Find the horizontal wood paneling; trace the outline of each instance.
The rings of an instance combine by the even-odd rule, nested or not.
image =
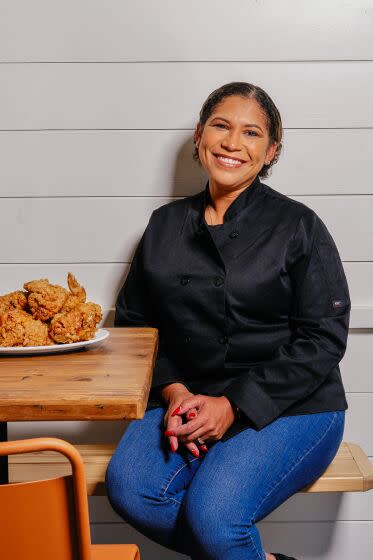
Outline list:
[[[350,330],[348,338],[346,352],[340,364],[341,373],[345,390],[347,393],[373,393],[373,375],[370,375],[370,366],[373,362],[373,329],[365,332],[353,331]],[[372,457],[373,455],[373,446],[372,448]]]
[[[343,494],[335,493],[312,493],[306,494],[300,493],[291,497],[276,510],[271,513],[266,519],[266,521],[280,522],[304,522],[347,521],[371,521],[373,505],[373,492],[360,493],[348,492]],[[122,519],[113,510],[106,496],[93,496],[89,498],[90,512],[90,518],[92,523],[121,523]]]
[[[373,262],[343,262],[343,265],[348,282],[352,304],[356,307],[373,306],[373,293],[372,289],[373,281]]]
[[[34,437],[55,437],[65,439],[73,444],[81,444],[118,442],[128,425],[129,421],[37,421],[33,422],[13,422],[8,423],[8,440]]]
[[[3,199],[0,209],[0,236],[5,240],[11,230],[16,228],[17,236],[12,237],[9,244],[2,246],[1,257],[4,262],[26,262],[30,263],[63,262],[123,262],[131,260],[133,252],[153,210],[170,199],[143,197],[128,197],[124,198],[86,198],[71,199],[67,198],[51,199]]]
[[[302,202],[314,210],[325,223],[336,243],[342,259],[350,261],[357,261],[372,260],[373,251],[366,251],[368,245],[373,249],[373,231],[372,227],[373,205],[373,195],[369,195],[353,196],[347,195],[342,197],[326,196],[299,196],[293,198]]]
[[[129,128],[138,129],[193,128],[203,101],[212,90],[227,82],[239,80],[252,82],[264,88],[271,96],[281,112],[283,123],[286,128],[340,128],[373,127],[373,83],[372,78],[373,62],[314,62],[307,64],[300,62],[254,62],[178,63],[172,63],[48,64],[0,64],[0,129],[108,129]]]
[[[0,132],[0,197],[67,196],[186,196],[202,189],[206,180],[205,171],[192,160],[193,143],[191,130],[137,130],[93,131],[22,131]],[[274,166],[272,176],[262,180],[284,194],[295,195],[370,194],[373,181],[373,169],[368,164],[373,143],[373,129],[315,129],[301,130],[286,129],[284,133],[283,150],[279,162]]]
[[[326,494],[317,493],[309,495],[310,499],[300,493],[293,496],[286,502],[268,516],[268,521],[314,522],[337,521],[370,521],[372,516],[373,498],[373,492],[357,493],[350,492],[342,495],[337,493],[324,493]]]
[[[67,198],[44,198],[2,199],[0,207],[0,238],[8,241],[1,244],[1,263],[33,263],[126,262],[130,261],[134,250],[153,210],[171,201],[171,198],[159,197]],[[371,218],[373,214],[373,195],[347,196],[340,197],[328,196],[298,196],[293,198],[314,209],[325,222],[338,247],[342,260],[363,261],[373,260],[373,234],[371,224]]]
[[[359,329],[367,329],[372,328],[373,322],[373,306],[367,307],[353,307],[351,314],[350,328]]]
[[[369,392],[346,392],[346,396],[348,404],[348,408],[346,412],[346,423],[344,437],[345,441],[350,441],[356,443],[361,446],[369,457],[373,459],[373,446],[371,425],[370,420],[373,408],[373,394]],[[369,375],[369,363],[365,370],[365,375]]]
[[[370,557],[373,545],[373,521],[361,521],[357,523],[349,521],[342,521],[294,523],[284,522],[276,523],[263,520],[257,524],[261,536],[263,549],[268,552],[279,552],[304,560],[351,560],[359,557],[366,558]],[[135,543],[139,546],[142,560],[188,560],[188,556],[171,551],[147,538],[127,524],[92,524],[92,536],[93,542],[106,543]]]
[[[201,190],[205,181],[203,171],[192,158],[193,148],[192,131],[164,130],[150,130],[142,131],[132,130],[130,131],[54,131],[0,132],[0,196],[120,196],[124,195],[141,196],[185,196]]]
[[[348,3],[335,0],[309,2],[305,0],[260,1],[234,0],[217,4],[214,0],[190,0],[186,3],[164,0],[158,3],[140,0],[134,3],[129,0],[107,0],[103,3],[98,0],[66,0],[62,3],[49,0],[35,0],[28,2],[15,0],[1,3],[0,11],[0,61],[39,61],[186,60],[275,60],[360,59],[373,58],[372,33],[372,6],[369,0],[357,0]]]
[[[291,555],[304,560],[345,560],[350,560],[358,555],[368,556],[373,542],[372,532],[373,524],[369,520],[357,523],[345,521],[332,522],[294,523],[274,523],[263,521],[258,526],[261,536],[264,549],[268,551],[280,551],[285,554]]]

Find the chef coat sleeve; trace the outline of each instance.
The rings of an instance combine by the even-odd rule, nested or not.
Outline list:
[[[145,237],[150,234],[149,223],[136,249],[131,265],[130,270],[117,298],[115,311],[114,327],[151,327],[158,328],[159,344],[153,374],[151,387],[153,395],[159,396],[158,390],[164,385],[171,383],[183,383],[190,390],[189,386],[184,380],[182,375],[175,364],[168,358],[161,330],[159,328],[159,322],[154,315],[151,303],[151,297],[147,288],[145,279],[143,262]]]
[[[270,359],[250,366],[224,390],[223,394],[236,404],[257,429],[261,429],[270,423],[283,413],[293,404],[304,399],[310,395],[323,383],[330,373],[340,362],[346,350],[351,303],[348,285],[338,251],[332,237],[323,222],[311,209],[299,219],[294,236],[287,249],[287,268],[291,286],[292,300],[289,318],[291,337],[276,349]]]

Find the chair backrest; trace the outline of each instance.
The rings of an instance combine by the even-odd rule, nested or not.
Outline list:
[[[87,496],[83,462],[77,450],[67,442],[56,438],[36,438],[32,439],[0,443],[0,456],[48,450],[60,452],[68,458],[72,467],[72,475],[46,480],[0,485],[0,558],[6,560],[91,560],[91,544]]]

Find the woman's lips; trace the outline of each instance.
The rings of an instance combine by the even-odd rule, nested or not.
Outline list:
[[[230,169],[237,168],[241,167],[245,162],[236,159],[214,154],[214,156],[217,161],[218,165],[226,169]]]

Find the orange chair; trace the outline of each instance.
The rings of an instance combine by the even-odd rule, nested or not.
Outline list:
[[[72,475],[46,480],[0,485],[0,558],[4,560],[140,560],[140,553],[136,544],[103,545],[92,545],[91,542],[86,484],[83,461],[77,450],[70,444],[60,439],[52,438],[36,438],[32,439],[0,443],[0,456],[48,450],[60,452],[68,458],[72,467]]]

